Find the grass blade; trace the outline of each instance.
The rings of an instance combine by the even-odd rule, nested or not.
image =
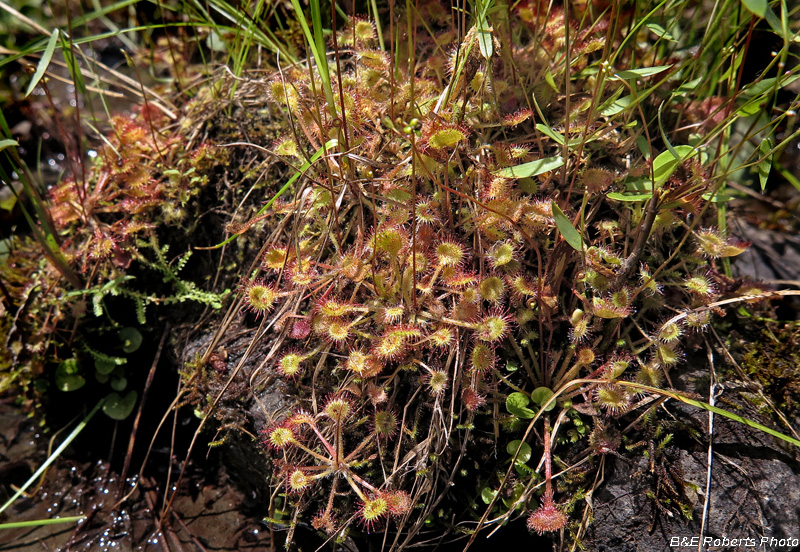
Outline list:
[[[771,170],[773,159],[773,155],[770,153],[772,149],[772,143],[771,139],[767,138],[760,143],[759,152],[763,157],[757,168],[762,194],[765,190],[767,181]]]
[[[43,77],[52,58],[59,36],[59,31],[56,27],[52,32],[46,46],[32,79],[27,88],[25,95],[25,97],[29,96]]]
[[[27,488],[31,486],[60,455],[63,451],[81,432],[91,419],[104,404],[105,399],[101,399],[89,413],[73,430],[61,444],[36,471],[17,491],[7,502],[0,507],[0,513],[6,510]]]
[[[77,522],[86,518],[83,514],[78,516],[72,516],[60,518],[46,519],[35,520],[4,523],[0,524],[0,530],[22,528],[45,526],[66,523],[72,523]]]

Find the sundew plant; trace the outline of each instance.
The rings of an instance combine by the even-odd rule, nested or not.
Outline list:
[[[384,549],[395,550],[449,533],[471,539],[510,520],[525,519],[529,530],[578,546],[591,520],[594,485],[608,455],[642,454],[642,447],[626,447],[645,424],[655,424],[664,400],[677,400],[726,415],[798,445],[795,439],[672,390],[671,372],[679,369],[728,305],[746,306],[787,293],[731,276],[730,261],[749,247],[727,225],[731,180],[759,194],[794,132],[798,99],[787,90],[800,74],[791,46],[797,41],[797,9],[780,0],[549,2],[543,0],[342,4],[232,5],[216,0],[163,5],[173,19],[166,33],[191,28],[197,43],[193,52],[161,53],[181,93],[172,101],[183,122],[175,122],[153,97],[137,116],[112,118],[113,135],[92,173],[67,179],[49,191],[48,228],[34,222],[40,233],[69,237],[56,244],[42,236],[53,268],[36,276],[75,290],[50,296],[51,305],[95,300],[94,316],[103,317],[105,294],[127,297],[141,326],[152,311],[188,302],[228,310],[205,353],[181,373],[187,386],[198,385],[220,360],[218,345],[233,334],[253,337],[217,395],[189,393],[205,425],[248,360],[259,366],[235,392],[243,396],[275,385],[284,391],[286,407],[263,413],[268,422],[255,441],[272,467],[270,522],[288,527],[287,544],[302,524],[332,539],[378,533]],[[190,228],[192,213],[217,178],[237,207],[212,243],[180,239],[184,247],[220,254],[232,292],[202,288],[179,273],[189,259],[168,260],[165,227]],[[125,273],[132,262],[164,277],[171,294],[158,296],[130,285]],[[755,31],[773,36],[778,46],[757,75],[749,69]],[[652,498],[665,510],[689,517],[692,509],[679,489],[663,489]],[[660,429],[648,433],[653,454],[671,438]],[[15,353],[8,362],[48,355],[45,343],[40,350]],[[64,51],[80,51],[83,45],[64,42]]]

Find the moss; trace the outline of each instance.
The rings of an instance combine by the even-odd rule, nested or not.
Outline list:
[[[760,386],[776,407],[786,413],[797,413],[800,399],[800,328],[795,324],[776,325],[772,324],[760,330],[760,339],[748,341],[745,345],[741,365],[745,373]]]

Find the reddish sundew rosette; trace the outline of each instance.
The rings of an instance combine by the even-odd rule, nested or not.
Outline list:
[[[348,398],[343,395],[335,395],[328,398],[324,406],[323,411],[324,415],[337,422],[345,421],[353,413],[353,404]]]
[[[372,417],[371,423],[372,429],[372,433],[380,439],[387,440],[391,439],[396,434],[398,422],[396,414],[390,409],[386,409],[384,410],[376,410]]]
[[[329,535],[333,535],[338,529],[337,521],[331,513],[320,511],[311,519],[311,524],[314,529],[322,531]]]
[[[496,361],[496,356],[492,347],[491,346],[481,342],[476,342],[473,346],[470,356],[470,367],[472,371],[482,375],[488,373],[494,368]]]
[[[310,334],[311,328],[311,323],[306,319],[305,318],[295,321],[290,332],[289,337],[293,339],[305,339]]]
[[[527,522],[528,529],[534,531],[538,534],[541,535],[547,532],[552,532],[560,530],[567,524],[568,518],[554,503],[545,503],[528,517]]]
[[[372,498],[367,498],[361,505],[358,511],[358,515],[362,525],[369,532],[375,529],[388,515],[390,511],[388,502],[383,496],[379,495]]]
[[[631,407],[631,397],[622,386],[612,383],[599,385],[595,388],[594,393],[595,405],[602,409],[611,416],[616,416],[624,413]]]
[[[382,366],[378,361],[373,354],[368,353],[360,349],[354,349],[349,352],[347,359],[344,364],[344,368],[349,371],[362,378],[367,378],[372,377],[380,373]]]
[[[456,241],[448,239],[441,242],[436,246],[434,252],[438,265],[442,267],[456,267],[461,265],[466,255],[466,251],[464,247]]]
[[[275,451],[283,450],[297,442],[295,434],[292,428],[284,422],[264,431],[265,435],[264,443],[271,449]]]
[[[486,404],[486,395],[479,393],[471,387],[464,388],[462,395],[462,404],[469,412],[474,412]]]
[[[385,360],[395,360],[401,357],[408,349],[411,345],[412,340],[420,338],[422,334],[421,330],[416,326],[405,324],[389,327],[384,333],[383,336],[378,339],[372,351],[378,358]]]
[[[479,319],[475,324],[475,337],[480,341],[488,343],[497,343],[505,338],[510,332],[513,322],[513,318],[509,313],[499,309],[493,309],[489,314]]]
[[[283,354],[278,361],[277,366],[278,371],[284,376],[288,378],[295,378],[301,373],[303,368],[302,363],[306,360],[306,356],[295,350],[291,350]]]
[[[296,493],[302,493],[311,483],[311,479],[301,468],[297,468],[290,471],[287,476],[287,484],[291,492]]]
[[[449,377],[447,373],[441,370],[432,370],[423,377],[423,383],[432,395],[437,396],[442,395],[449,385]]]
[[[258,278],[252,280],[244,279],[240,285],[240,288],[246,308],[258,317],[265,315],[273,309],[274,305],[280,294],[273,285],[267,285],[263,279]]]

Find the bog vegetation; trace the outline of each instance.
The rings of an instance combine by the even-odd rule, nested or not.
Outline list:
[[[250,422],[215,416],[224,393],[235,390],[242,403],[264,387],[280,385],[292,406],[262,413],[267,423],[254,441],[274,467],[270,520],[293,529],[302,521],[335,539],[386,528],[384,546],[395,550],[446,531],[466,536],[523,516],[532,532],[559,535],[576,547],[592,519],[591,496],[606,455],[657,454],[671,439],[669,426],[659,423],[658,407],[668,399],[714,408],[673,391],[670,378],[729,305],[744,306],[781,294],[731,276],[729,261],[747,248],[726,226],[731,180],[759,194],[794,132],[796,100],[781,95],[799,76],[790,46],[796,39],[797,10],[783,1],[742,0],[549,3],[537,0],[444,4],[428,1],[351,6],[293,2],[238,6],[215,0],[162,5],[157,13],[163,23],[120,33],[121,5],[82,14],[33,39],[2,62],[32,63],[24,85],[55,108],[48,72],[67,77],[90,107],[52,116],[75,119],[76,136],[63,136],[68,161],[63,179],[43,190],[4,120],[2,178],[28,221],[4,241],[2,387],[29,397],[90,387],[109,416],[125,419],[138,403],[127,364],[149,326],[202,319],[214,336],[208,349],[181,370],[185,395],[206,423],[254,434]],[[92,44],[118,36],[135,42],[130,67],[148,67],[162,83],[150,87],[99,65]],[[680,485],[658,482],[651,497],[662,510],[689,517],[693,510]],[[141,96],[134,115],[103,115],[104,98],[124,88]],[[775,38],[776,49],[758,75],[748,69],[755,32]],[[93,160],[86,157],[84,128],[109,127]],[[222,344],[232,336],[249,335],[250,346],[228,364]],[[225,383],[217,395],[199,389],[213,378]],[[243,379],[240,372],[250,359],[259,366]],[[796,445],[797,440],[758,426]],[[264,357],[250,358],[264,344]]]

